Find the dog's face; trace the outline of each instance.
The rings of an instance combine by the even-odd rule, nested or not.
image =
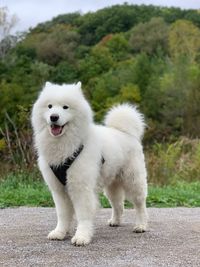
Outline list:
[[[60,103],[56,103],[56,102],[52,100],[47,106],[46,109],[47,109],[44,115],[44,117],[47,123],[49,130],[50,134],[55,137],[63,135],[66,129],[68,124],[69,124],[73,117],[73,113],[69,105],[69,104]]]
[[[89,105],[85,100],[81,90],[81,83],[70,85],[57,85],[47,82],[33,108],[32,119],[32,123],[34,128],[37,132],[42,130],[47,127],[50,135],[53,137],[59,137],[63,135],[69,128],[71,126],[75,124],[77,125],[77,119],[80,124],[84,120],[92,117],[91,111]]]

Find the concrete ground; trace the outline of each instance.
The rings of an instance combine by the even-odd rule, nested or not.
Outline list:
[[[98,212],[95,225],[96,231],[92,243],[85,247],[74,247],[70,241],[71,237],[63,241],[49,241],[46,237],[49,231],[53,229],[56,223],[56,217],[54,208],[33,208],[21,207],[23,208],[5,209],[0,209],[0,267],[10,266],[14,267],[39,266],[71,267],[75,266],[102,267],[149,267],[153,266],[157,267],[161,266],[165,267],[169,266],[192,267],[200,266],[200,208],[174,208],[165,209],[149,208],[149,229],[146,233],[138,234],[132,232],[132,223],[135,215],[133,210],[125,210],[122,226],[115,228],[110,227],[106,225],[106,221],[110,218],[111,209],[103,209]]]

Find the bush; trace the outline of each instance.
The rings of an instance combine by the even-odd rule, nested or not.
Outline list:
[[[148,169],[149,179],[149,183],[164,185],[178,183],[176,182],[184,180],[189,182],[194,181],[198,181],[200,178],[200,140],[191,140],[185,137],[183,137],[178,140],[170,144],[170,143],[161,144],[157,143],[152,146],[146,155]]]

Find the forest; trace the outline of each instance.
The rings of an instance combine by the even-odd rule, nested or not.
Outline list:
[[[78,12],[61,15],[37,26],[24,33],[12,35],[6,27],[6,8],[0,8],[0,107],[0,147],[1,167],[0,175],[4,177],[10,172],[33,171],[36,165],[35,155],[32,144],[32,130],[30,124],[30,114],[32,106],[45,81],[61,84],[82,81],[84,92],[94,111],[95,119],[97,123],[101,122],[106,111],[114,104],[125,102],[134,103],[144,113],[147,127],[144,139],[144,145],[149,171],[149,179],[152,183],[161,184],[172,183],[177,180],[197,181],[200,176],[200,31],[200,10],[186,10],[148,5],[130,5],[126,3],[83,14]],[[8,24],[12,27],[12,20]]]

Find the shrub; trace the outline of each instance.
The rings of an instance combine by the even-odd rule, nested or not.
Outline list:
[[[149,182],[151,183],[164,185],[169,184],[174,184],[179,181],[184,180],[189,182],[192,181],[196,181],[200,179],[200,142],[198,139],[194,140],[189,139],[185,137],[183,137],[178,140],[170,144],[170,143],[161,144],[157,143],[153,145],[151,149],[146,153],[147,165],[148,166]]]

